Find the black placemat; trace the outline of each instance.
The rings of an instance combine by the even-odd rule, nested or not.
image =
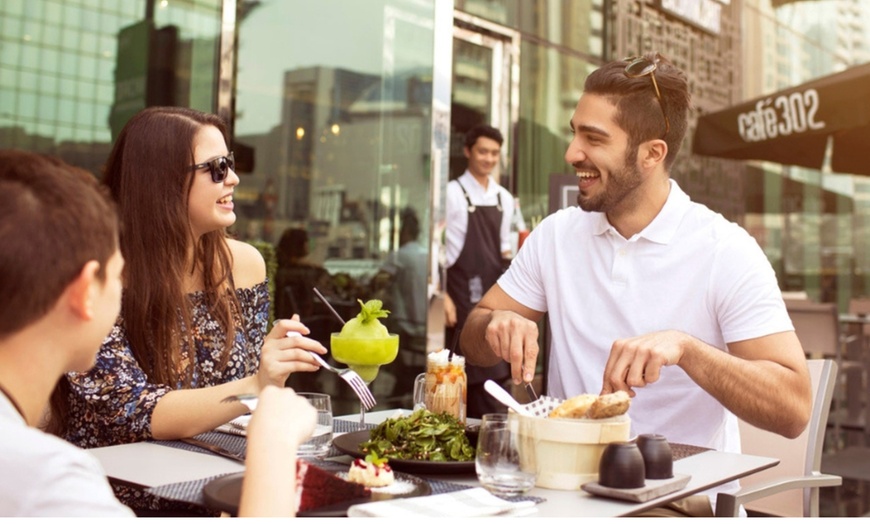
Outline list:
[[[217,431],[210,431],[196,436],[195,438],[209,443],[218,445],[244,458],[246,450],[246,437]],[[333,419],[333,429],[334,433],[345,433],[359,431],[361,427],[359,423],[340,419]],[[210,452],[196,446],[179,441],[153,441],[158,444],[185,450],[206,453]],[[344,454],[333,446],[324,458],[339,456]],[[364,425],[369,429],[376,427],[375,423]]]
[[[677,460],[685,458],[704,452],[713,450],[710,448],[685,444],[674,443],[670,443],[670,447],[672,452],[673,460]]]
[[[203,495],[203,490],[208,483],[224,475],[218,475],[211,477],[150,488],[145,491],[158,497],[167,499],[195,504],[206,507]],[[470,489],[472,486],[434,479],[423,479],[430,485],[433,495]],[[347,471],[348,465],[329,461],[311,460],[310,463],[325,470],[335,472]],[[529,500],[538,503],[545,502],[546,498],[527,496],[504,498],[510,501],[522,501]]]

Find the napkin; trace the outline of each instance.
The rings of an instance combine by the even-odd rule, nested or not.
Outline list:
[[[530,403],[524,404],[525,409],[537,417],[547,417],[549,413],[564,401],[563,399],[542,395],[535,401]]]
[[[521,516],[531,514],[537,511],[536,502],[530,500],[511,502],[492,495],[482,487],[423,497],[402,498],[354,505],[349,508],[347,513],[349,517],[450,517],[457,518],[468,517]]]
[[[216,431],[242,436],[246,436],[246,429],[251,417],[250,413],[238,417],[216,428]]]

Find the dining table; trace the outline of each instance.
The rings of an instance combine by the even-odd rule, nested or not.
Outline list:
[[[88,449],[100,462],[110,481],[139,487],[158,497],[201,505],[210,509],[227,511],[227,507],[216,507],[203,493],[208,486],[232,475],[239,477],[244,470],[244,463],[203,448],[217,446],[231,454],[244,450],[244,436],[214,431],[196,437],[196,440],[212,446],[197,446],[183,441],[151,441]],[[665,504],[753,474],[778,465],[779,459],[686,446],[690,452],[677,455],[673,465],[674,474],[690,476],[688,483],[681,489],[644,502],[620,500],[594,495],[583,490],[561,490],[533,487],[522,498],[536,502],[533,517],[611,517],[636,515]],[[431,494],[459,491],[481,486],[473,469],[443,471],[413,473],[432,486]],[[360,431],[359,414],[334,417],[335,436]],[[366,415],[367,429],[391,417],[409,414],[410,410],[388,409],[370,412]],[[351,456],[334,448],[327,459],[318,462],[340,470],[353,460]]]

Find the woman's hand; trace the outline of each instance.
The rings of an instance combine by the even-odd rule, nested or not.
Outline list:
[[[283,319],[276,321],[271,331],[265,338],[261,352],[259,369],[257,374],[258,384],[261,391],[268,385],[283,387],[291,373],[316,371],[321,367],[308,352],[312,351],[324,355],[327,351],[318,341],[305,337],[311,332],[299,319],[295,313],[291,319]]]

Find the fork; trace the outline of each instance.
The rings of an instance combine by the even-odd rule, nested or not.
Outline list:
[[[236,402],[240,402],[243,404],[252,412],[257,408],[258,398],[256,394],[248,393],[243,394],[239,394],[231,395],[226,397],[221,400],[222,403]]]
[[[312,351],[308,351],[322,367],[336,374],[349,385],[360,399],[362,408],[367,411],[376,405],[376,400],[366,384],[356,372],[349,368],[337,368],[330,365],[318,354]],[[288,331],[285,336],[290,338],[302,336],[300,332]]]
[[[217,455],[237,461],[245,463],[245,456],[241,454],[231,451],[217,444],[212,443],[196,438],[193,437],[189,438],[183,438],[179,440],[185,443],[211,452]]]
[[[532,386],[531,382],[526,382],[524,385],[525,390],[527,395],[528,396],[530,401],[534,402],[534,401],[538,400],[538,396],[534,390],[533,386]]]
[[[350,385],[350,386],[360,399],[361,403],[365,410],[369,410],[376,405],[376,400],[364,381],[356,372],[349,368],[337,368],[330,365],[318,354],[313,352],[309,352],[322,367],[334,373],[338,374],[340,378]]]

